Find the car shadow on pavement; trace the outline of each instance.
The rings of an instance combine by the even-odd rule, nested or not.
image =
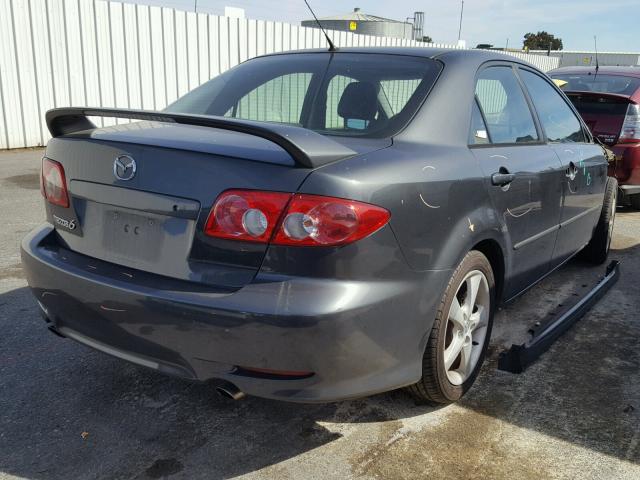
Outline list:
[[[0,294],[0,377],[2,384],[0,402],[0,472],[30,479],[109,478],[161,478],[171,475],[191,477],[227,478],[269,467],[331,443],[343,436],[337,424],[396,423],[416,417],[440,414],[435,407],[416,404],[404,391],[396,391],[359,400],[323,405],[302,405],[252,398],[237,402],[218,397],[212,385],[196,384],[169,378],[109,357],[48,333],[26,286]],[[614,250],[611,258],[622,258],[622,277],[612,291],[590,313],[522,376],[496,371],[498,351],[505,347],[505,338],[498,336],[476,385],[458,405],[467,412],[448,425],[450,429],[477,418],[497,419],[628,461],[640,463],[638,439],[640,405],[639,350],[640,327],[636,320],[640,302],[629,272],[640,269],[639,246]],[[578,261],[569,264],[497,315],[497,325],[515,321],[517,328],[527,326],[550,305],[540,298],[561,301],[578,286],[597,278],[604,268],[587,268]],[[482,436],[486,431],[466,431],[466,441],[474,443],[473,435]],[[428,425],[422,430],[431,436]]]

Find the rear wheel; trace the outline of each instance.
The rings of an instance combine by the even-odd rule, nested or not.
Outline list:
[[[592,238],[589,243],[581,253],[581,257],[587,261],[594,264],[601,264],[607,260],[613,233],[617,202],[617,194],[618,184],[615,178],[609,176],[605,189],[605,194],[601,214]]]
[[[419,382],[408,387],[411,394],[420,400],[444,404],[454,402],[461,398],[474,382],[485,357],[492,326],[495,295],[495,283],[492,268],[486,257],[480,251],[471,251],[464,258],[453,274],[442,298],[423,358],[423,374]]]

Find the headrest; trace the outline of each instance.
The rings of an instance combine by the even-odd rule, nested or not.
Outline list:
[[[340,99],[338,106],[338,115],[343,118],[348,119],[356,119],[369,121],[374,120],[378,107],[377,89],[375,85],[367,82],[354,82],[347,85]]]

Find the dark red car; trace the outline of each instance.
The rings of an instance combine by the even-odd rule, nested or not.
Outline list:
[[[611,149],[615,154],[615,161],[609,165],[609,175],[616,177],[624,194],[623,201],[630,203],[633,208],[640,209],[640,67],[612,67],[602,66],[597,69],[593,67],[565,67],[554,70],[548,73],[572,101],[593,134]]]

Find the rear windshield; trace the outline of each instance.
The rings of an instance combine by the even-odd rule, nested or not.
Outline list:
[[[596,74],[551,74],[552,79],[561,80],[568,83],[559,85],[561,89],[567,91],[578,91],[608,93],[632,96],[640,86],[640,78],[617,75]]]
[[[345,53],[314,53],[266,56],[247,61],[211,80],[180,98],[165,110],[171,112],[223,116],[250,120],[298,125],[327,135],[361,136],[379,138],[394,135],[407,123],[419,107],[436,79],[441,68],[440,64],[432,59],[400,55]]]

